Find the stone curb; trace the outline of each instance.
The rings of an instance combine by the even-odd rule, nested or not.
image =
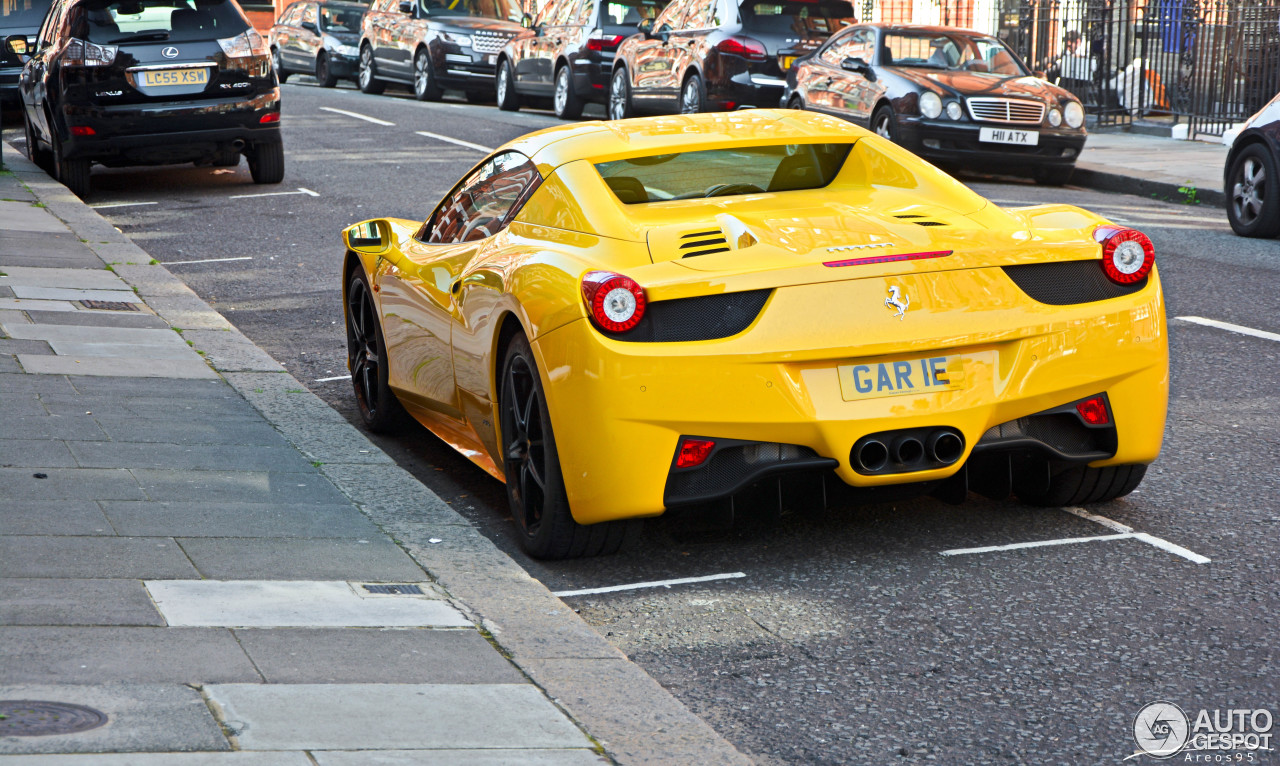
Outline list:
[[[1184,195],[1178,190],[1184,185],[1177,183],[1146,179],[1110,172],[1102,166],[1087,163],[1077,164],[1069,184],[1094,190],[1118,192],[1140,196],[1156,197],[1176,202],[1183,201]],[[1199,204],[1221,208],[1225,205],[1226,197],[1222,190],[1210,188],[1196,188],[1196,196]]]
[[[643,671],[443,501],[409,474],[176,278],[115,227],[7,144],[2,144],[4,166],[30,188],[37,198],[143,297],[149,306],[204,354],[207,362],[301,453],[318,462],[322,473],[426,570],[445,591],[484,628],[507,657],[622,764],[750,764],[749,760]]]

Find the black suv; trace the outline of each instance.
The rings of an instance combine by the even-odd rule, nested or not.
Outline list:
[[[112,167],[193,162],[199,165],[236,166],[242,153],[247,157],[254,183],[280,183],[284,172],[284,156],[279,127],[280,95],[267,46],[233,0],[55,0],[38,34],[34,50],[28,50],[20,35],[5,39],[8,50],[29,57],[19,78],[29,157],[80,196],[88,194],[91,161]]]
[[[50,0],[19,0],[12,2],[0,2],[0,38],[15,36],[23,37],[29,45],[34,45],[36,34],[50,7]],[[6,46],[0,46],[0,103],[7,107],[10,103],[16,104],[19,100],[17,85],[23,62],[21,58]]]

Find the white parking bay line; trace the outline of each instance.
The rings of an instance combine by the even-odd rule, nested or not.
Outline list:
[[[553,592],[554,596],[561,597],[578,596],[648,588],[652,588],[712,581],[742,578],[746,577],[745,573],[738,572],[705,576],[671,579],[597,588]]]
[[[322,196],[318,193],[303,187],[298,187],[295,191],[234,195],[228,197],[228,199],[236,199],[294,195],[302,194],[312,197],[317,197]]]
[[[1175,318],[1176,320],[1215,328],[1236,333],[1273,341],[1280,341],[1280,334],[1270,332],[1196,316],[1181,316]]]
[[[431,138],[487,153],[494,151],[493,148],[484,146],[443,135],[425,131],[416,131],[416,134],[426,137]]]
[[[1134,531],[1133,528],[1105,517],[1093,514],[1082,508],[1076,507],[1064,507],[1061,510],[1087,520],[1121,533],[1130,533]]]
[[[342,380],[351,380],[351,376],[349,375],[345,375],[323,378],[312,381],[318,383],[324,382],[328,382]]]
[[[1173,543],[1143,532],[1134,532],[1132,528],[1103,516],[1096,515],[1078,507],[1063,507],[1062,510],[1110,529],[1131,533],[1132,538],[1142,541],[1173,554],[1199,564],[1210,563],[1210,559]]]
[[[194,260],[170,262],[161,262],[161,265],[165,266],[210,263],[235,261],[252,260],[252,256],[245,256],[243,257],[232,257]]]
[[[1121,533],[1123,534],[1069,538],[1002,545],[959,549],[952,549],[940,551],[940,555],[947,556],[974,554],[1053,546],[1100,541],[1127,539],[1135,537],[1133,533]]]
[[[384,126],[394,126],[395,123],[387,121],[350,111],[326,106],[322,106],[318,109],[366,121],[372,123]]]
[[[102,209],[137,206],[147,206],[160,204],[155,201],[145,201],[143,202],[132,202],[114,203],[91,205],[90,207],[95,210]]]

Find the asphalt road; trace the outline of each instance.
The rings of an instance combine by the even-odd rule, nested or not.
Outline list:
[[[1164,698],[1187,709],[1266,708],[1280,715],[1280,480],[1280,342],[1174,319],[1170,325],[1173,388],[1164,453],[1132,497],[1090,509],[1103,520],[972,497],[959,507],[932,500],[782,513],[743,513],[732,527],[676,516],[650,522],[637,548],[605,559],[552,563],[529,561],[516,548],[501,486],[419,428],[376,441],[555,591],[742,572],[732,579],[566,598],[584,617],[721,733],[761,763],[1115,763],[1135,750],[1130,729],[1141,705]],[[341,226],[373,216],[425,217],[441,194],[483,154],[446,138],[489,147],[557,121],[545,112],[508,113],[463,103],[419,104],[401,94],[363,96],[348,87],[324,91],[298,77],[285,88],[286,178],[280,187],[254,187],[246,169],[94,169],[92,204],[346,417],[357,421],[345,373],[340,299]],[[1144,229],[1156,243],[1170,317],[1197,316],[1280,334],[1280,241],[1249,241],[1232,236],[1222,211],[1130,196],[966,178],[981,193],[1004,205],[1065,200]],[[962,555],[939,555],[954,549],[1120,534],[1108,519],[1148,535]]]

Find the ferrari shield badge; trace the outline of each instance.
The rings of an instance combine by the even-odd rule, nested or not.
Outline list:
[[[896,309],[895,317],[901,320],[905,320],[905,313],[909,306],[910,302],[909,296],[902,293],[900,288],[896,285],[889,288],[889,296],[884,300],[884,305],[889,308]]]

